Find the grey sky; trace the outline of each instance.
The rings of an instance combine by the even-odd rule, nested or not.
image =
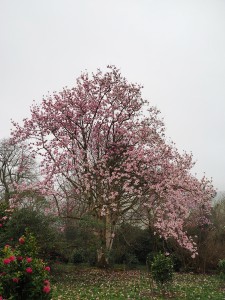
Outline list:
[[[205,172],[208,177],[213,177],[214,186],[220,190],[225,190],[225,0],[112,0],[0,0],[0,138],[9,136],[11,126],[10,119],[20,121],[29,115],[29,108],[34,98],[38,103],[48,91],[60,91],[63,86],[72,86],[82,70],[95,71],[99,67],[103,69],[109,64],[113,64],[120,68],[122,73],[127,79],[144,85],[143,96],[162,111],[168,134],[180,150],[192,151],[197,163],[195,169],[199,177]]]

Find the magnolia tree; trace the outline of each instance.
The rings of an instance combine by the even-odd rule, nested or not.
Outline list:
[[[132,209],[141,206],[150,212],[151,219],[156,231],[165,238],[173,237],[181,245],[191,251],[194,257],[197,249],[192,239],[188,237],[184,229],[184,223],[192,210],[197,208],[204,217],[210,212],[210,200],[214,192],[211,182],[205,178],[198,180],[189,172],[193,166],[192,156],[185,153],[179,154],[173,143],[167,143],[164,134],[164,125],[159,116],[159,111],[154,107],[148,106],[147,102],[142,99],[140,85],[128,83],[117,68],[109,66],[106,74],[99,70],[90,77],[87,73],[83,74],[77,79],[76,86],[70,89],[66,87],[60,92],[44,98],[40,105],[32,104],[30,118],[24,119],[23,124],[14,123],[13,139],[15,143],[23,141],[27,142],[33,155],[39,155],[42,178],[42,193],[47,194],[54,202],[54,206],[59,215],[66,217],[79,216],[89,213],[103,224],[95,232],[100,238],[102,245],[98,251],[98,261],[107,261],[107,254],[111,251],[116,226],[122,217]]]

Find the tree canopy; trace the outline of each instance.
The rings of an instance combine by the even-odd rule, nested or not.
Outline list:
[[[102,238],[102,247],[110,251],[115,233],[115,227],[124,215],[140,207],[149,211],[152,223],[156,231],[165,238],[173,237],[181,245],[191,251],[194,257],[197,248],[191,237],[187,236],[183,225],[193,209],[199,209],[199,221],[206,222],[211,206],[210,200],[214,194],[214,190],[210,180],[204,177],[200,181],[190,173],[193,163],[192,156],[186,153],[180,154],[174,145],[166,141],[164,124],[160,118],[158,109],[149,105],[141,96],[141,85],[129,83],[115,66],[109,66],[105,73],[100,70],[91,76],[87,73],[83,73],[77,80],[76,85],[72,88],[64,88],[61,92],[45,97],[40,105],[34,103],[31,109],[31,116],[23,121],[22,125],[14,123],[13,139],[15,143],[23,141],[27,142],[32,155],[39,156],[42,181],[38,188],[52,200],[52,205],[59,215],[69,217],[81,217],[86,214],[90,214],[105,224],[98,233]]]

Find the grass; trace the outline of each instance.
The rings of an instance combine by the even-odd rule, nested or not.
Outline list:
[[[163,290],[156,287],[152,281],[150,275],[146,272],[142,270],[129,270],[131,271],[115,270],[105,271],[92,268],[83,268],[70,265],[60,265],[53,267],[53,272],[54,274],[52,279],[54,291],[53,300],[63,299],[72,300],[80,299],[87,300],[116,300],[131,299],[135,300],[160,299],[176,299],[203,300],[208,299],[219,300],[225,299],[225,285],[220,281],[216,275],[177,274],[176,274],[172,285]]]

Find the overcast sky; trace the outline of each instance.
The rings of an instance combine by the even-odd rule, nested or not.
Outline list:
[[[59,91],[65,86],[72,86],[82,71],[86,70],[92,72],[99,68],[105,69],[108,64],[116,65],[127,79],[144,85],[143,96],[160,109],[166,125],[168,135],[176,144],[178,149],[192,152],[196,163],[195,170],[200,178],[205,171],[207,177],[212,178],[215,186],[218,190],[225,190],[225,0],[82,0],[0,0],[0,138],[9,137],[11,127],[10,119],[20,121],[29,115],[29,108],[33,100],[41,102],[42,96],[55,90]]]

